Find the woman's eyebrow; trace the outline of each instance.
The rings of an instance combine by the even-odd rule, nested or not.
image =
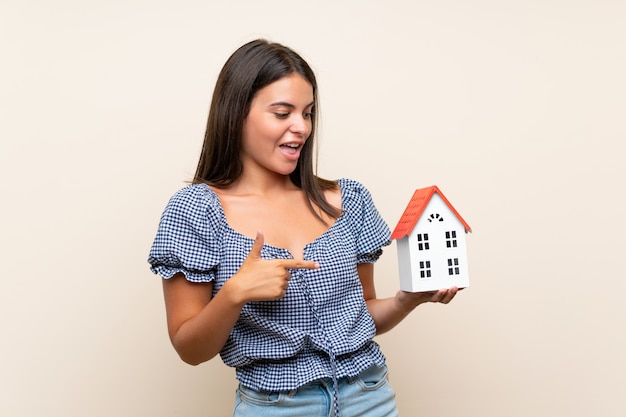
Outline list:
[[[277,102],[270,104],[270,107],[281,107],[279,106],[291,108],[296,108],[296,106],[294,104],[286,102],[284,102],[280,101],[282,102]],[[305,109],[314,105],[314,101],[305,106]]]

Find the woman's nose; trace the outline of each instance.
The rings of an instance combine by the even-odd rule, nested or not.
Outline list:
[[[302,135],[307,135],[310,130],[310,122],[302,116],[295,116],[292,124],[290,130],[294,133]]]

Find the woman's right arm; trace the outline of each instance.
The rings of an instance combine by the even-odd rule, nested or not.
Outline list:
[[[234,301],[229,295],[228,288],[223,288],[212,298],[213,283],[196,283],[190,282],[180,273],[171,278],[163,280],[163,286],[166,309],[168,333],[173,346],[182,360],[190,365],[197,365],[211,359],[219,353],[225,344],[229,335],[239,316],[243,305]]]

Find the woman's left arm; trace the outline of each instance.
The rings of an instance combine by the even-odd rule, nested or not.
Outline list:
[[[454,298],[458,291],[458,287],[453,287],[437,291],[416,293],[411,293],[399,290],[394,297],[381,299],[377,299],[374,283],[374,264],[370,263],[360,263],[357,268],[363,289],[364,297],[369,311],[375,323],[377,334],[381,334],[390,330],[399,323],[420,304],[432,302],[447,304]]]

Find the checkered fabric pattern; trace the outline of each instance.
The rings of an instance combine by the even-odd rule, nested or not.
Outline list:
[[[381,256],[383,246],[390,244],[390,229],[378,212],[367,189],[356,181],[342,178],[338,183],[341,190],[343,213],[328,230],[304,248],[304,259],[319,261],[321,267],[316,270],[291,270],[292,278],[285,296],[281,300],[246,303],[221,353],[224,363],[237,369],[237,379],[244,385],[254,389],[271,391],[290,390],[320,378],[354,377],[373,364],[383,366],[386,360],[374,340],[375,325],[366,307],[357,271],[358,263],[374,262]],[[153,272],[167,279],[180,272],[191,282],[213,282],[214,294],[236,273],[252,247],[253,239],[238,233],[229,226],[217,195],[205,184],[192,184],[173,195],[164,211],[148,260]],[[265,244],[260,255],[265,259],[293,258],[289,250]]]

